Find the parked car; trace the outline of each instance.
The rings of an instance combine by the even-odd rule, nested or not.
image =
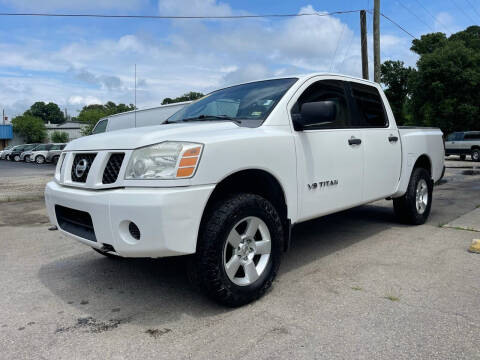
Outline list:
[[[57,163],[61,153],[64,148],[65,148],[66,144],[64,143],[56,143],[58,144],[53,144],[53,145],[48,152],[45,159],[47,163],[48,162],[52,162],[55,164]]]
[[[465,160],[467,155],[471,155],[471,159],[474,161],[480,161],[480,131],[466,131],[464,132],[455,132],[448,135],[445,144],[445,149],[446,155],[460,155],[461,160]]]
[[[6,147],[1,151],[0,152],[0,160],[4,160],[7,152],[9,152],[9,150],[11,150],[14,146],[12,145],[10,145]]]
[[[172,115],[187,105],[191,103],[191,101],[176,103],[164,105],[152,108],[134,111],[129,111],[108,116],[99,120],[92,131],[92,134],[96,134],[104,132],[107,132],[129,128],[150,126],[155,125],[159,125],[162,123]]]
[[[183,108],[162,125],[124,130],[84,137],[70,142],[60,158],[53,180],[46,185],[45,198],[50,220],[63,233],[107,256],[159,258],[169,256],[188,255],[189,278],[204,292],[219,303],[236,306],[258,299],[271,285],[279,268],[282,254],[289,246],[292,225],[381,199],[393,199],[394,212],[402,222],[416,225],[425,223],[431,211],[433,184],[441,179],[444,168],[443,133],[437,128],[398,127],[386,97],[379,84],[351,77],[325,74],[312,74],[252,82],[221,89]]]
[[[42,164],[46,161],[46,157],[49,151],[53,146],[53,142],[48,144],[41,144],[25,154],[25,161],[35,162],[38,164]]]
[[[11,152],[7,156],[7,160],[11,160],[18,162],[22,160],[21,154],[32,149],[38,145],[40,144],[36,143],[34,144],[25,144],[18,147],[13,148]]]

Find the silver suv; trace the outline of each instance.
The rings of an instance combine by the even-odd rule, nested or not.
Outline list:
[[[470,155],[473,161],[480,161],[480,131],[468,131],[464,132],[455,132],[448,135],[445,144],[445,151],[446,155],[460,155],[461,160],[465,160],[466,155]]]
[[[55,164],[56,164],[58,160],[63,149],[65,148],[66,144],[64,143],[56,143],[58,144],[53,144],[53,145],[48,152],[45,159],[46,162],[52,162]]]
[[[42,164],[46,161],[46,157],[49,151],[55,144],[41,144],[36,147],[30,151],[24,154],[25,161],[30,162],[35,162],[38,164]]]

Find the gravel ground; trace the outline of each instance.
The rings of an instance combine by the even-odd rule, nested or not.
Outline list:
[[[256,303],[237,309],[227,309],[213,304],[192,290],[186,278],[183,258],[152,260],[110,260],[55,231],[49,231],[43,203],[39,201],[3,203],[0,215],[0,289],[0,359],[70,359],[74,358],[109,359],[278,359],[369,359],[384,358],[407,359],[480,359],[480,284],[479,280],[480,256],[466,251],[477,232],[444,228],[440,226],[476,209],[480,202],[480,176],[462,174],[463,169],[447,169],[445,181],[435,189],[432,213],[428,223],[417,227],[400,225],[395,220],[390,202],[382,201],[299,225],[294,229],[292,248],[284,257],[280,272],[271,291]]]

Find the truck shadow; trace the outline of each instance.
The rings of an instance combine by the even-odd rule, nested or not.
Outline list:
[[[193,290],[185,274],[185,258],[149,259],[108,259],[89,250],[77,255],[60,259],[45,265],[41,268],[38,275],[43,284],[54,294],[81,313],[89,315],[90,322],[99,321],[110,321],[129,322],[139,324],[146,329],[150,327],[162,327],[162,324],[174,322],[186,316],[195,318],[199,328],[215,322],[215,315],[235,310],[216,305]],[[390,206],[367,205],[301,224],[294,228],[291,250],[284,255],[278,286],[281,286],[281,274],[291,271],[365,239],[393,226],[398,226]],[[268,301],[268,296],[263,301]]]

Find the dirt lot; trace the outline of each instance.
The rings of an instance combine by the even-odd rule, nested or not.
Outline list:
[[[480,256],[466,251],[472,239],[480,237],[480,233],[441,227],[445,224],[473,210],[480,205],[480,175],[466,175],[461,167],[447,170],[446,180],[435,189],[432,213],[428,224],[416,227],[400,225],[395,220],[390,202],[382,201],[299,225],[294,230],[292,249],[284,256],[280,273],[271,291],[260,301],[238,309],[228,309],[217,306],[195,293],[187,282],[181,258],[157,260],[109,260],[56,232],[47,231],[48,223],[42,201],[2,203],[0,215],[0,289],[0,358],[9,359],[135,358],[186,359],[240,359],[385,358],[408,359],[416,358],[461,359],[480,358]]]

